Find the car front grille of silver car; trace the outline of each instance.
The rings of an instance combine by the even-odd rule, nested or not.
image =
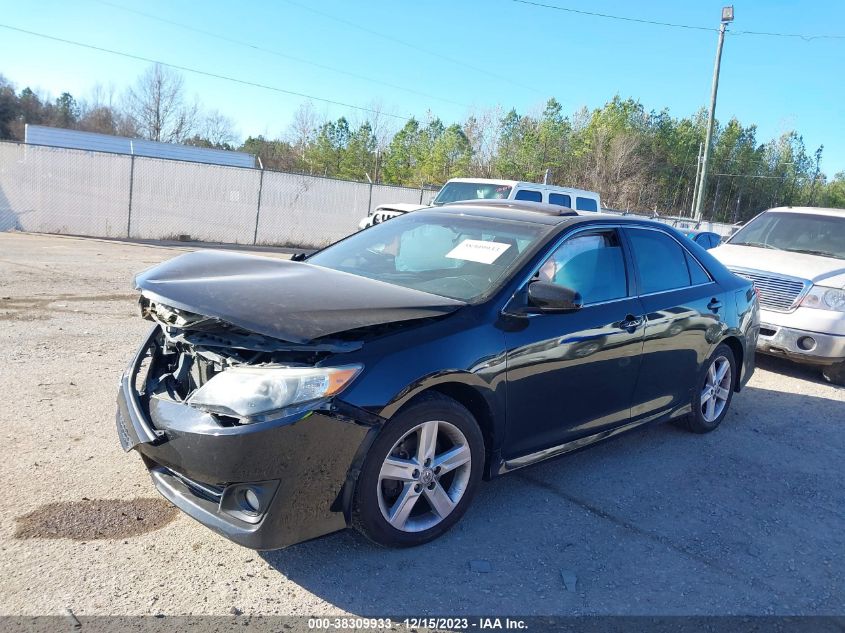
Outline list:
[[[759,294],[760,304],[762,308],[774,311],[788,312],[796,308],[811,284],[808,280],[769,273],[760,271],[737,268],[730,268],[731,272],[753,282]]]

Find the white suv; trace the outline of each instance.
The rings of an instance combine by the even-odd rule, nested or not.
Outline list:
[[[845,385],[845,209],[784,207],[765,211],[746,224],[725,243],[709,252],[735,273],[753,281],[759,295],[761,308],[761,325],[757,348],[760,352],[785,357],[798,362],[819,365],[826,379],[837,384]]]
[[[548,203],[577,210],[598,212],[601,208],[600,195],[595,192],[567,187],[511,180],[464,178],[456,178],[448,181],[440,190],[431,204],[436,207],[447,203],[469,200],[507,199]],[[416,205],[398,204],[385,204],[377,207],[369,213],[368,217],[362,219],[358,225],[361,229],[402,214],[425,207]]]

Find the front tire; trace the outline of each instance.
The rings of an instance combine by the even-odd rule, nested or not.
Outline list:
[[[686,419],[686,427],[691,431],[697,433],[706,433],[715,430],[721,423],[726,416],[733,396],[737,368],[733,352],[728,345],[720,344],[705,364],[703,373],[700,377],[693,392],[691,406],[692,410]]]
[[[824,379],[833,384],[841,386],[845,386],[845,360],[832,365],[826,366],[822,369],[822,375]]]
[[[351,517],[353,526],[376,544],[393,547],[409,547],[423,544],[441,536],[461,518],[471,502],[481,478],[484,464],[484,440],[477,423],[468,410],[456,401],[440,394],[430,393],[420,397],[408,405],[387,423],[369,450],[356,486]]]

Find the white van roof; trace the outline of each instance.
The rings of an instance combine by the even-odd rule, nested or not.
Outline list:
[[[548,190],[569,192],[578,195],[583,195],[599,197],[597,192],[566,186],[512,180],[498,179],[474,178],[454,178],[446,182],[471,183],[480,183],[523,188],[544,189]]]

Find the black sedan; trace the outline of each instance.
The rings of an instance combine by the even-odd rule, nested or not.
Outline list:
[[[758,324],[758,301],[752,287],[674,229],[648,221],[574,212],[542,204],[505,202],[461,203],[405,215],[355,234],[299,262],[208,250],[183,255],[137,275],[142,314],[156,323],[120,381],[117,426],[123,449],[140,453],[159,492],[192,517],[234,541],[251,548],[276,549],[353,525],[379,545],[418,545],[442,535],[464,515],[481,481],[581,448],[648,423],[674,419],[696,433],[710,432],[724,420],[733,396],[752,376]]]

